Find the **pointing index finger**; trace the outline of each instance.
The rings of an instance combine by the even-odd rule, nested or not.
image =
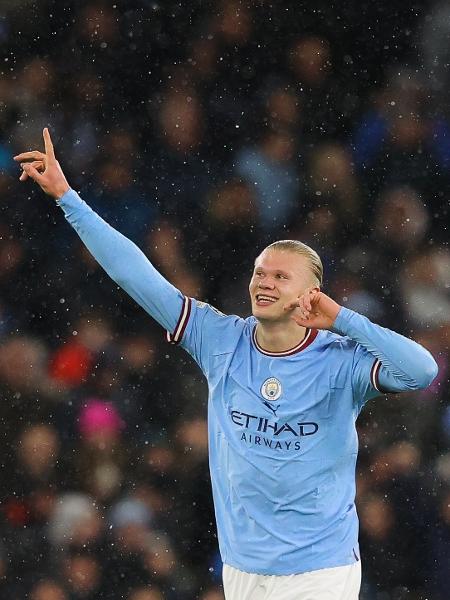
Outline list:
[[[49,160],[55,160],[54,148],[53,145],[48,128],[44,128],[43,133],[45,149],[45,152]]]

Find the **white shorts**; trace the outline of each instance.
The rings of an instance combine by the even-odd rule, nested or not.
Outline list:
[[[224,591],[226,600],[358,600],[361,582],[361,562],[357,561],[351,565],[317,570],[300,574],[283,576],[271,576],[246,573],[227,565],[223,566],[223,579]]]

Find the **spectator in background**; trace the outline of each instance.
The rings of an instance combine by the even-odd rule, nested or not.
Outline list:
[[[282,84],[276,81],[270,86],[265,105],[266,113],[266,119],[270,129],[276,131],[283,131],[295,134],[302,125],[303,117],[299,97],[290,87],[287,83]]]
[[[361,227],[362,209],[358,182],[353,169],[352,157],[344,146],[334,143],[326,143],[312,150],[307,179],[307,187],[309,199],[309,205],[312,209],[316,208],[325,207],[333,213],[339,222],[341,231],[345,235],[344,239],[348,238],[351,230],[353,236]]]
[[[102,539],[104,526],[102,512],[90,496],[77,492],[67,492],[58,497],[48,521],[48,529],[47,536],[56,556],[62,551],[66,550],[70,547],[75,548],[80,548],[99,545]]]
[[[7,560],[7,554],[6,549],[3,543],[0,543],[0,592],[5,593],[8,586],[7,582],[11,583],[13,579],[12,575],[11,562]],[[3,518],[1,524],[3,527],[5,529],[4,525]]]
[[[48,376],[46,372],[48,349],[41,339],[24,335],[5,338],[0,347],[0,393],[3,399],[0,405],[0,420],[9,425],[2,429],[2,441],[4,445],[4,453],[5,461],[3,469],[11,477],[9,470],[17,453],[16,445],[17,439],[17,432],[39,420],[43,422],[51,421],[53,412],[58,412],[58,393]],[[7,488],[3,491],[8,495],[12,491]]]
[[[55,508],[59,490],[65,487],[67,479],[60,447],[60,440],[56,427],[42,423],[38,423],[24,428],[17,437],[17,455],[13,464],[9,466],[7,473],[9,484],[7,493],[2,494],[3,517],[9,533],[8,537],[9,567],[12,572],[18,571],[23,582],[32,581],[37,574],[46,574],[51,557],[50,547],[46,539],[47,524]],[[32,563],[27,561],[30,555],[34,556]],[[13,546],[9,546],[11,538],[15,539]]]
[[[2,244],[0,248],[0,291],[2,299],[6,305],[14,305],[15,300],[20,296],[21,288],[21,280],[28,276],[27,259],[27,252],[22,241],[16,238],[13,229],[0,222],[0,235],[2,239]]]
[[[386,317],[385,309],[377,294],[368,290],[361,279],[347,269],[341,268],[338,273],[334,278],[331,285],[332,292],[336,298],[338,298],[349,308],[359,312],[374,320],[379,319],[384,321]]]
[[[182,565],[177,558],[173,545],[169,537],[162,532],[154,531],[147,536],[143,552],[143,565],[148,575],[148,579],[152,586],[155,585],[156,589],[160,589],[165,600],[177,600],[193,593],[195,579],[183,563]]]
[[[418,191],[410,186],[393,186],[386,189],[382,194],[376,206],[375,223],[375,232],[383,246],[390,246],[394,261],[398,262],[405,257],[414,255],[423,244],[425,236],[429,230],[430,216],[427,207]]]
[[[297,206],[300,188],[300,183],[295,161],[295,139],[291,134],[280,131],[269,131],[264,134],[257,145],[253,147],[245,147],[238,151],[235,158],[235,173],[245,181],[250,188],[255,198],[256,222],[266,235],[277,236],[288,225]]]
[[[412,442],[401,440],[392,444],[386,449],[379,452],[370,469],[374,483],[377,488],[391,504],[394,512],[396,527],[401,534],[396,541],[396,553],[399,557],[408,553],[410,557],[411,563],[415,565],[415,569],[403,573],[398,583],[410,589],[420,589],[421,582],[426,582],[428,575],[427,570],[423,562],[423,556],[427,553],[426,542],[428,530],[433,518],[432,510],[428,507],[420,490],[420,483],[417,473],[421,470],[423,462],[419,447]],[[408,422],[405,426],[410,429]],[[390,568],[394,571],[394,565]]]
[[[30,600],[68,600],[68,597],[64,589],[61,584],[57,581],[53,579],[43,579],[32,586],[32,588],[28,596]]]
[[[224,600],[224,596],[222,590],[218,588],[212,588],[200,596],[200,600]]]
[[[188,262],[189,248],[192,248],[192,243],[185,243],[185,240],[190,238],[189,230],[183,231],[181,224],[177,225],[175,220],[170,221],[160,221],[150,233],[147,237],[147,243],[148,253],[154,260],[156,265],[160,267],[162,272],[173,276],[174,285],[177,285],[186,295],[194,295],[202,293],[202,279],[200,274],[196,268],[189,265]]]
[[[77,419],[78,428],[81,439],[76,457],[74,459],[74,481],[77,487],[92,496],[96,502],[108,506],[120,493],[125,483],[125,474],[128,463],[126,447],[123,442],[121,433],[126,426],[119,413],[112,403],[106,402],[96,398],[89,398],[84,401]]]
[[[348,126],[350,114],[354,104],[352,87],[355,82],[350,79],[348,82],[343,81],[344,73],[338,80],[335,74],[333,62],[333,53],[329,40],[324,37],[312,34],[301,37],[293,42],[288,51],[287,62],[291,69],[293,85],[298,94],[302,108],[302,130],[306,146],[313,147],[316,140],[331,136],[339,139]]]
[[[183,82],[174,81],[174,88],[168,89],[162,97],[153,97],[151,106],[156,114],[156,125],[160,147],[157,154],[150,157],[150,185],[159,205],[164,208],[164,214],[192,235],[197,231],[196,227],[204,205],[204,200],[208,187],[216,178],[216,168],[212,162],[212,156],[207,153],[207,142],[205,138],[205,114],[198,94],[193,88],[182,88]]]
[[[58,432],[54,426],[44,423],[38,423],[24,429],[20,435],[17,444],[17,461],[15,467],[15,481],[11,485],[13,493],[16,498],[25,497],[31,492],[40,487],[52,489],[64,486],[64,474],[61,468],[61,445]]]
[[[450,269],[450,252],[446,249],[432,248],[424,253],[411,257],[404,267],[405,275],[402,279],[402,290],[405,304],[409,309],[409,317],[414,325],[421,327],[425,326],[425,318],[429,324],[437,326],[449,323],[450,307],[449,277]]]
[[[267,56],[260,43],[257,47],[255,37],[258,20],[256,7],[233,0],[218,0],[216,10],[212,12],[207,21],[206,38],[215,42],[217,59],[214,65],[215,72],[214,85],[210,84],[210,93],[208,97],[208,112],[210,116],[210,132],[219,156],[228,160],[229,155],[235,152],[240,147],[242,138],[254,135],[253,127],[258,120],[259,115],[255,114],[254,105],[249,103],[249,97],[254,97],[254,91],[260,82],[258,76],[263,71],[266,75],[267,64],[265,60]]]
[[[360,522],[360,534],[361,542],[366,549],[367,555],[364,566],[365,576],[362,588],[362,596],[371,600],[375,600],[378,594],[391,590],[395,591],[397,598],[406,591],[401,589],[406,577],[406,566],[400,557],[397,544],[401,534],[396,525],[394,509],[391,502],[380,494],[376,493],[360,500],[359,508]]]
[[[201,85],[204,91],[211,81],[216,79],[216,71],[219,51],[217,39],[210,35],[206,37],[201,36],[188,42],[187,57],[186,61],[189,67],[189,80],[194,87]]]
[[[70,600],[96,600],[104,596],[103,579],[103,574],[101,562],[101,555],[79,548],[68,552],[62,562],[62,573],[68,592]]]
[[[108,514],[108,519],[111,536],[106,559],[106,578],[109,588],[109,594],[118,593],[126,594],[130,588],[140,585],[147,585],[149,581],[148,574],[143,563],[143,558],[148,536],[152,530],[153,514],[145,502],[130,494],[119,499],[111,508]]]
[[[77,48],[76,52],[70,52],[71,66],[70,73],[76,72],[81,73],[86,69],[86,65],[95,65],[95,71],[102,74],[102,87],[105,92],[106,101],[102,103],[102,109],[99,116],[101,124],[105,124],[115,117],[117,112],[121,113],[121,106],[126,97],[126,86],[122,86],[120,78],[114,77],[114,71],[116,67],[118,53],[123,42],[120,33],[120,23],[117,19],[114,7],[103,0],[94,0],[79,7],[75,17],[75,21],[65,38],[68,48]]]
[[[44,126],[48,122],[49,114],[48,102],[50,98],[54,98],[57,87],[55,83],[57,75],[54,63],[48,59],[38,58],[31,58],[21,69],[17,83],[14,87],[14,96],[10,99],[16,112],[16,122],[11,134],[17,142],[27,145],[31,142],[37,143],[35,124],[39,127]],[[56,102],[51,117],[55,123],[62,124],[62,109],[56,110]],[[32,122],[34,127],[29,128]]]
[[[157,214],[154,198],[149,197],[136,182],[135,169],[134,165],[138,151],[136,140],[128,130],[119,129],[107,134],[102,145],[108,149],[97,169],[95,186],[90,195],[93,204],[98,212],[114,226],[118,227],[138,244],[142,244],[145,234],[152,226]]]
[[[438,116],[442,119],[441,123],[446,129],[448,134],[448,121],[450,117],[448,110],[448,93],[450,85],[449,75],[447,66],[450,60],[450,53],[448,41],[450,34],[450,9],[446,1],[439,1],[433,3],[428,17],[423,25],[422,32],[422,42],[423,48],[422,52],[424,72],[423,73],[430,85],[429,89],[432,93],[434,102],[432,107],[437,110]],[[447,149],[449,142],[447,139]]]
[[[429,541],[429,558],[428,565],[432,572],[436,572],[436,578],[430,577],[430,587],[433,593],[433,600],[444,600],[448,595],[448,574],[450,571],[450,487],[443,490],[438,499],[438,509],[437,522],[435,527],[428,537]]]
[[[441,218],[446,205],[443,201],[440,191],[447,181],[450,163],[450,152],[448,124],[438,120],[430,113],[423,81],[420,76],[410,70],[395,68],[390,74],[384,87],[376,93],[373,106],[364,116],[354,132],[352,143],[355,164],[366,179],[366,188],[369,194],[377,193],[380,189],[380,183],[391,186],[409,185],[413,187],[425,196],[435,218]]]
[[[117,376],[121,383],[119,393],[114,395],[122,416],[128,425],[125,435],[132,435],[139,430],[141,439],[146,440],[154,433],[156,428],[154,423],[160,423],[165,421],[165,408],[161,402],[150,401],[148,390],[153,388],[155,380],[159,381],[159,371],[156,364],[158,354],[158,347],[157,340],[143,332],[135,335],[124,335],[120,341],[120,345],[118,349],[119,361]],[[123,393],[126,388],[127,392],[126,398]]]
[[[164,600],[162,593],[157,587],[153,586],[151,587],[143,587],[137,588],[131,591],[126,600]]]
[[[252,268],[252,251],[259,243],[261,237],[262,229],[258,224],[258,208],[256,198],[256,186],[237,178],[233,178],[212,189],[209,200],[209,209],[204,221],[204,227],[217,242],[216,248],[210,248],[210,237],[203,236],[200,243],[202,248],[201,259],[204,271],[210,273],[220,273],[221,277],[207,280],[206,296],[214,303],[220,303],[223,309],[230,313],[239,312],[248,283],[246,275]],[[233,241],[240,238],[241,242],[237,247]],[[224,262],[224,252],[230,259]],[[236,265],[240,266],[236,272]]]
[[[3,343],[0,354],[0,373],[2,382],[9,387],[10,392],[15,393],[19,393],[19,397],[24,397],[29,394],[37,393],[39,389],[50,392],[53,389],[46,375],[47,348],[39,340],[24,336],[18,337],[7,338]]]
[[[417,191],[409,186],[394,186],[386,189],[374,206],[370,229],[358,245],[349,245],[344,252],[344,260],[347,271],[359,279],[367,292],[373,295],[379,311],[384,313],[387,321],[398,322],[399,317],[404,319],[403,308],[405,304],[402,300],[402,283],[386,278],[386,273],[393,268],[401,270],[405,260],[413,260],[419,248],[423,248],[425,236],[429,227],[429,213]],[[396,307],[394,315],[392,306]],[[401,281],[407,281],[402,276]]]
[[[105,95],[105,83],[96,75],[95,70],[84,66],[82,70],[77,72],[66,82],[68,106],[71,124],[66,129],[67,133],[62,140],[62,153],[67,154],[69,166],[78,184],[79,174],[88,169],[99,159],[97,154],[100,135],[99,125],[106,100]]]
[[[208,464],[208,432],[206,419],[202,416],[183,419],[176,423],[174,434],[177,445],[177,460],[175,464],[174,474],[178,485],[177,492],[174,499],[174,511],[181,516],[177,528],[183,534],[177,537],[177,548],[185,563],[197,576],[202,581],[207,574],[208,564],[202,564],[199,558],[206,552],[207,556],[212,556],[216,548],[214,511],[211,496],[206,486],[208,481],[205,477],[205,469]],[[203,523],[201,529],[197,526],[199,522]],[[175,537],[175,531],[171,534]]]
[[[149,443],[147,439],[145,444],[139,447],[139,460],[138,477],[139,483],[135,488],[136,497],[143,499],[154,515],[159,528],[172,532],[173,524],[172,515],[176,514],[173,509],[174,500],[178,491],[177,478],[177,464],[178,455],[171,446],[168,439],[161,437],[161,433],[154,432]],[[173,536],[177,535],[174,529]]]
[[[107,394],[112,393],[111,384],[114,380],[113,376],[108,382],[102,381],[101,370],[97,374],[96,371],[104,355],[110,356],[112,345],[112,328],[110,323],[98,314],[91,313],[80,316],[67,333],[67,340],[56,347],[49,361],[49,372],[52,383],[56,388],[68,392],[82,389],[90,381],[93,394],[101,394],[105,391],[102,387],[102,383],[107,389]]]

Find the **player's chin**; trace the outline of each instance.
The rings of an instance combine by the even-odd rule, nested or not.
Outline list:
[[[280,319],[280,311],[276,307],[272,306],[259,306],[255,304],[252,307],[252,313],[254,317],[260,320],[269,320],[271,321]]]

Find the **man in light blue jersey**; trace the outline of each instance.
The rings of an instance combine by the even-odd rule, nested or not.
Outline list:
[[[167,339],[184,347],[199,364],[209,383],[208,423],[211,477],[221,555],[224,563],[224,587],[227,600],[356,600],[359,592],[361,575],[358,542],[358,521],[355,506],[355,469],[358,446],[355,421],[365,402],[383,393],[420,389],[428,386],[437,374],[437,366],[429,352],[415,342],[370,322],[366,317],[340,306],[320,290],[323,266],[315,251],[297,241],[284,240],[270,245],[257,258],[249,287],[253,315],[245,319],[220,313],[208,304],[184,296],[158,273],[141,251],[130,241],[103,221],[69,186],[56,159],[48,130],[44,130],[45,152],[32,151],[14,157],[23,165],[22,181],[30,177],[58,202],[69,222],[106,272],[167,330]]]

